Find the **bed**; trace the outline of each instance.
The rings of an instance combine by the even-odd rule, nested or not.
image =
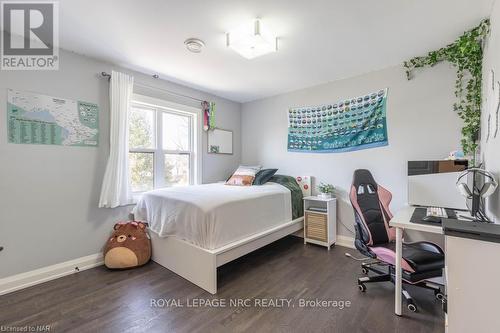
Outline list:
[[[150,191],[143,195],[133,210],[134,220],[148,222],[150,230],[153,252],[152,260],[172,271],[213,294],[217,293],[217,267],[222,265],[297,231],[303,227],[303,216],[302,197],[310,195],[310,177],[306,176],[295,178],[276,175],[271,182],[258,186],[229,186],[222,183],[169,188]]]

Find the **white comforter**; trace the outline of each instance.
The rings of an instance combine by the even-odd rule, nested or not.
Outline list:
[[[160,237],[175,236],[207,249],[215,249],[257,233],[292,220],[291,195],[290,191],[285,187],[275,183],[267,183],[261,186],[232,186],[221,184],[210,184],[160,189],[147,192],[142,196],[133,211],[136,219],[148,222],[152,231],[157,233]]]

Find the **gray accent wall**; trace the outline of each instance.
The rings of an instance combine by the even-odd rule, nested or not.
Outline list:
[[[482,160],[486,169],[494,174],[497,180],[500,180],[500,129],[496,138],[493,137],[496,127],[496,108],[498,101],[500,92],[500,88],[496,82],[500,82],[500,1],[496,0],[490,17],[491,21],[491,33],[485,47],[485,51],[483,61],[483,104],[481,134],[481,154]],[[500,188],[494,194],[487,199],[486,207],[488,216],[497,223],[500,223]],[[490,72],[492,68],[495,73],[495,92],[491,88],[491,81]],[[486,140],[488,129],[488,115],[491,115],[490,137],[487,143]]]
[[[215,155],[206,153],[207,135],[203,133],[202,178],[204,183],[225,180],[240,162],[279,168],[278,174],[313,175],[313,187],[322,181],[337,186],[339,227],[339,235],[352,237],[353,213],[347,195],[355,168],[366,168],[372,171],[377,181],[393,193],[392,212],[398,211],[407,201],[407,160],[444,159],[449,152],[460,148],[460,135],[461,121],[453,111],[455,70],[446,63],[416,72],[413,80],[407,82],[403,69],[397,66],[355,77],[243,104],[236,103],[170,82],[114,66],[104,62],[61,50],[60,71],[1,71],[0,76],[0,246],[6,247],[0,254],[0,278],[24,272],[99,252],[116,221],[125,219],[132,206],[115,209],[97,208],[101,185],[109,150],[109,114],[108,81],[99,77],[98,73],[115,69],[133,74],[137,82],[170,90],[202,99],[215,101],[217,105],[217,127],[234,131],[234,155]],[[287,111],[290,107],[322,104],[382,89],[388,88],[388,126],[389,146],[344,153],[287,153]],[[50,95],[98,103],[100,108],[100,142],[98,148],[7,144],[6,115],[7,88],[30,91]],[[159,90],[138,87],[135,92],[196,107],[199,103],[168,94]],[[484,152],[487,164],[500,171],[497,144]],[[498,63],[498,35],[493,50],[488,58]],[[489,206],[498,211],[498,193]],[[500,77],[500,66],[496,75]]]
[[[97,75],[103,71],[120,70],[134,75],[136,82],[171,90],[198,98],[214,101],[217,106],[217,126],[234,131],[234,155],[215,155],[206,153],[207,135],[203,132],[202,180],[206,183],[224,180],[239,164],[241,157],[241,135],[240,104],[160,79],[154,79],[146,75],[119,68],[103,62],[61,50],[60,70],[56,71],[1,71],[0,76],[0,245],[5,247],[0,254],[0,278],[93,254],[99,253],[115,222],[126,218],[132,206],[115,209],[98,208],[98,201],[109,150],[109,83]],[[8,88],[97,103],[100,108],[100,142],[97,148],[13,144],[7,143],[6,112],[6,100]],[[138,88],[136,92],[198,107],[200,103],[181,98],[156,90]]]
[[[392,192],[393,198],[391,208],[394,213],[407,202],[407,160],[443,159],[448,156],[449,152],[460,148],[460,137],[461,119],[453,112],[455,71],[447,64],[441,64],[431,68],[416,71],[413,81],[407,81],[402,67],[398,66],[367,74],[244,104],[242,108],[242,143],[243,149],[242,162],[246,164],[260,164],[269,168],[279,168],[278,173],[294,175],[312,175],[314,186],[321,182],[331,183],[337,187],[338,205],[338,233],[343,236],[354,237],[348,229],[353,230],[353,212],[347,194],[350,187],[354,170],[360,168],[365,168],[371,170],[376,180]],[[287,151],[287,110],[291,107],[323,104],[379,90],[388,87],[387,113],[389,146],[345,153],[299,153]]]

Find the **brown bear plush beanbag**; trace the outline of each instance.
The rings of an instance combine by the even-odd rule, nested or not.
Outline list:
[[[104,252],[104,262],[106,266],[111,269],[121,269],[137,267],[145,264],[151,259],[151,242],[146,230],[147,224],[140,222],[131,221],[133,222],[119,223],[115,224],[112,236],[105,245]]]

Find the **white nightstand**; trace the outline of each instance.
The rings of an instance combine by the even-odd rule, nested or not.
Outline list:
[[[314,196],[304,197],[304,244],[311,243],[326,246],[330,251],[330,246],[336,242],[336,205],[337,201],[336,198],[324,199]],[[318,208],[321,210],[314,210],[314,208]]]

